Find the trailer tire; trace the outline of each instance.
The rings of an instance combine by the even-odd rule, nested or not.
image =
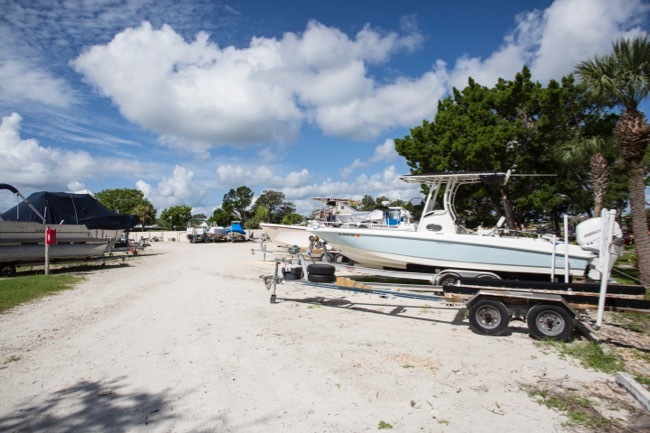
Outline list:
[[[322,256],[322,261],[325,262],[329,263],[333,261],[334,259],[333,255],[330,253],[324,253]]]
[[[492,299],[482,299],[475,302],[469,309],[469,318],[470,326],[478,333],[486,335],[500,335],[507,329],[509,322],[509,312],[507,308],[502,302]]]
[[[574,320],[570,313],[564,308],[558,305],[544,304],[537,304],[528,311],[527,318],[527,322],[529,330],[532,336],[538,339],[543,339],[548,338],[559,341],[564,341],[570,338],[573,333],[574,327]]]
[[[12,277],[16,275],[16,267],[13,265],[9,264],[7,265],[3,265],[0,269],[0,275],[3,277]]]
[[[334,275],[335,271],[335,266],[328,264],[320,264],[312,263],[307,266],[307,273],[310,275],[322,275],[329,276]]]
[[[329,275],[309,274],[308,275],[308,281],[312,282],[327,283],[332,283],[336,281],[337,277],[333,274]]]
[[[438,283],[439,286],[454,285],[460,280],[460,275],[459,275],[455,273],[446,273],[439,278]]]

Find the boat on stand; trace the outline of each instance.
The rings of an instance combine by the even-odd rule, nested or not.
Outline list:
[[[138,222],[138,217],[134,215],[119,215],[107,209],[89,194],[81,194],[57,192],[37,192],[26,198],[13,186],[6,184],[0,184],[0,190],[8,190],[21,200],[19,204],[0,215],[0,273],[4,276],[13,276],[16,272],[16,267],[22,265],[44,264],[45,257],[46,229],[56,230],[55,239],[49,247],[49,259],[52,263],[103,258],[125,231],[134,227]]]
[[[592,218],[579,224],[576,229],[577,245],[557,241],[554,237],[515,233],[498,227],[490,230],[474,231],[463,227],[454,206],[454,199],[459,188],[465,185],[482,183],[507,182],[510,173],[475,172],[471,173],[450,173],[401,176],[402,181],[427,185],[429,191],[425,202],[423,214],[415,230],[371,230],[350,226],[332,227],[326,226],[308,227],[307,231],[343,254],[359,266],[376,269],[413,271],[438,275],[438,285],[453,283],[462,277],[518,279],[548,279],[557,271],[566,270],[569,277],[588,277],[594,280],[599,280],[600,218]],[[622,242],[615,242],[616,246],[611,253],[610,268],[622,252]],[[623,232],[616,223],[613,236],[620,238]]]
[[[360,211],[353,206],[350,199],[327,197],[314,197],[313,200],[319,201],[320,207],[315,218],[302,225],[290,225],[266,223],[259,224],[266,236],[274,244],[285,247],[297,246],[303,251],[308,249],[310,245],[310,234],[307,228],[318,227],[341,227],[352,226],[365,229],[378,228],[391,228],[397,230],[414,230],[416,226],[412,221],[412,217],[409,211],[401,207],[387,207],[370,211]]]

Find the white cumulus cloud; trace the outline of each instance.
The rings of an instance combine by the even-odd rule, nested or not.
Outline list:
[[[140,26],[119,32],[108,44],[92,46],[72,62],[74,68],[105,95],[111,98],[127,119],[159,134],[164,141],[178,146],[183,142],[198,150],[225,144],[242,145],[263,142],[286,143],[295,140],[305,119],[310,119],[326,133],[346,136],[371,137],[388,128],[412,124],[433,112],[436,100],[444,90],[437,82],[435,74],[426,74],[418,79],[400,79],[386,85],[378,85],[368,75],[365,65],[387,61],[396,51],[413,49],[421,38],[416,32],[402,35],[393,32],[381,33],[366,26],[353,38],[334,28],[311,21],[302,34],[287,33],[280,39],[257,37],[246,48],[222,47],[211,41],[206,33],[199,33],[194,41],[186,41],[167,24],[156,30],[147,21]]]
[[[162,178],[157,185],[153,186],[142,180],[136,181],[136,188],[144,194],[145,198],[152,202],[157,209],[160,210],[173,206],[180,205],[186,205],[189,203],[198,203],[196,198],[202,196],[206,193],[207,188],[199,182],[194,182],[194,173],[185,167],[176,165],[171,176]]]
[[[56,190],[67,189],[69,184],[73,185],[81,179],[92,177],[96,170],[96,161],[87,152],[79,151],[68,151],[58,148],[41,146],[36,139],[22,139],[20,134],[22,117],[15,112],[10,115],[2,118],[0,126],[0,152],[3,156],[0,160],[0,170],[4,182],[22,188],[33,190]]]

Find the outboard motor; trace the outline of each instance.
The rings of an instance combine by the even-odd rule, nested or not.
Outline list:
[[[606,234],[602,234],[603,225],[601,217],[595,217],[582,222],[576,226],[576,240],[579,246],[584,250],[593,252],[598,256],[600,252],[601,246]],[[619,224],[615,221],[613,221],[614,226],[612,244],[609,250],[610,255],[609,270],[611,271],[618,257],[622,255],[624,250],[623,233]],[[600,279],[600,275],[599,256],[591,261],[589,273],[589,278],[596,280]]]

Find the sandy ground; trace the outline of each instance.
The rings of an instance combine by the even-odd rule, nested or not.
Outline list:
[[[0,315],[0,431],[51,432],[372,432],[384,427],[399,432],[569,432],[565,417],[530,398],[524,386],[560,382],[572,390],[595,386],[616,387],[613,376],[587,370],[544,349],[530,338],[525,328],[515,323],[509,336],[490,337],[473,334],[461,310],[441,307],[434,303],[318,289],[286,283],[278,287],[278,302],[272,305],[260,275],[273,273],[273,258],[250,254],[256,243],[193,244],[161,241],[124,265],[88,270],[80,286]],[[611,416],[623,418],[627,415],[610,406]]]

